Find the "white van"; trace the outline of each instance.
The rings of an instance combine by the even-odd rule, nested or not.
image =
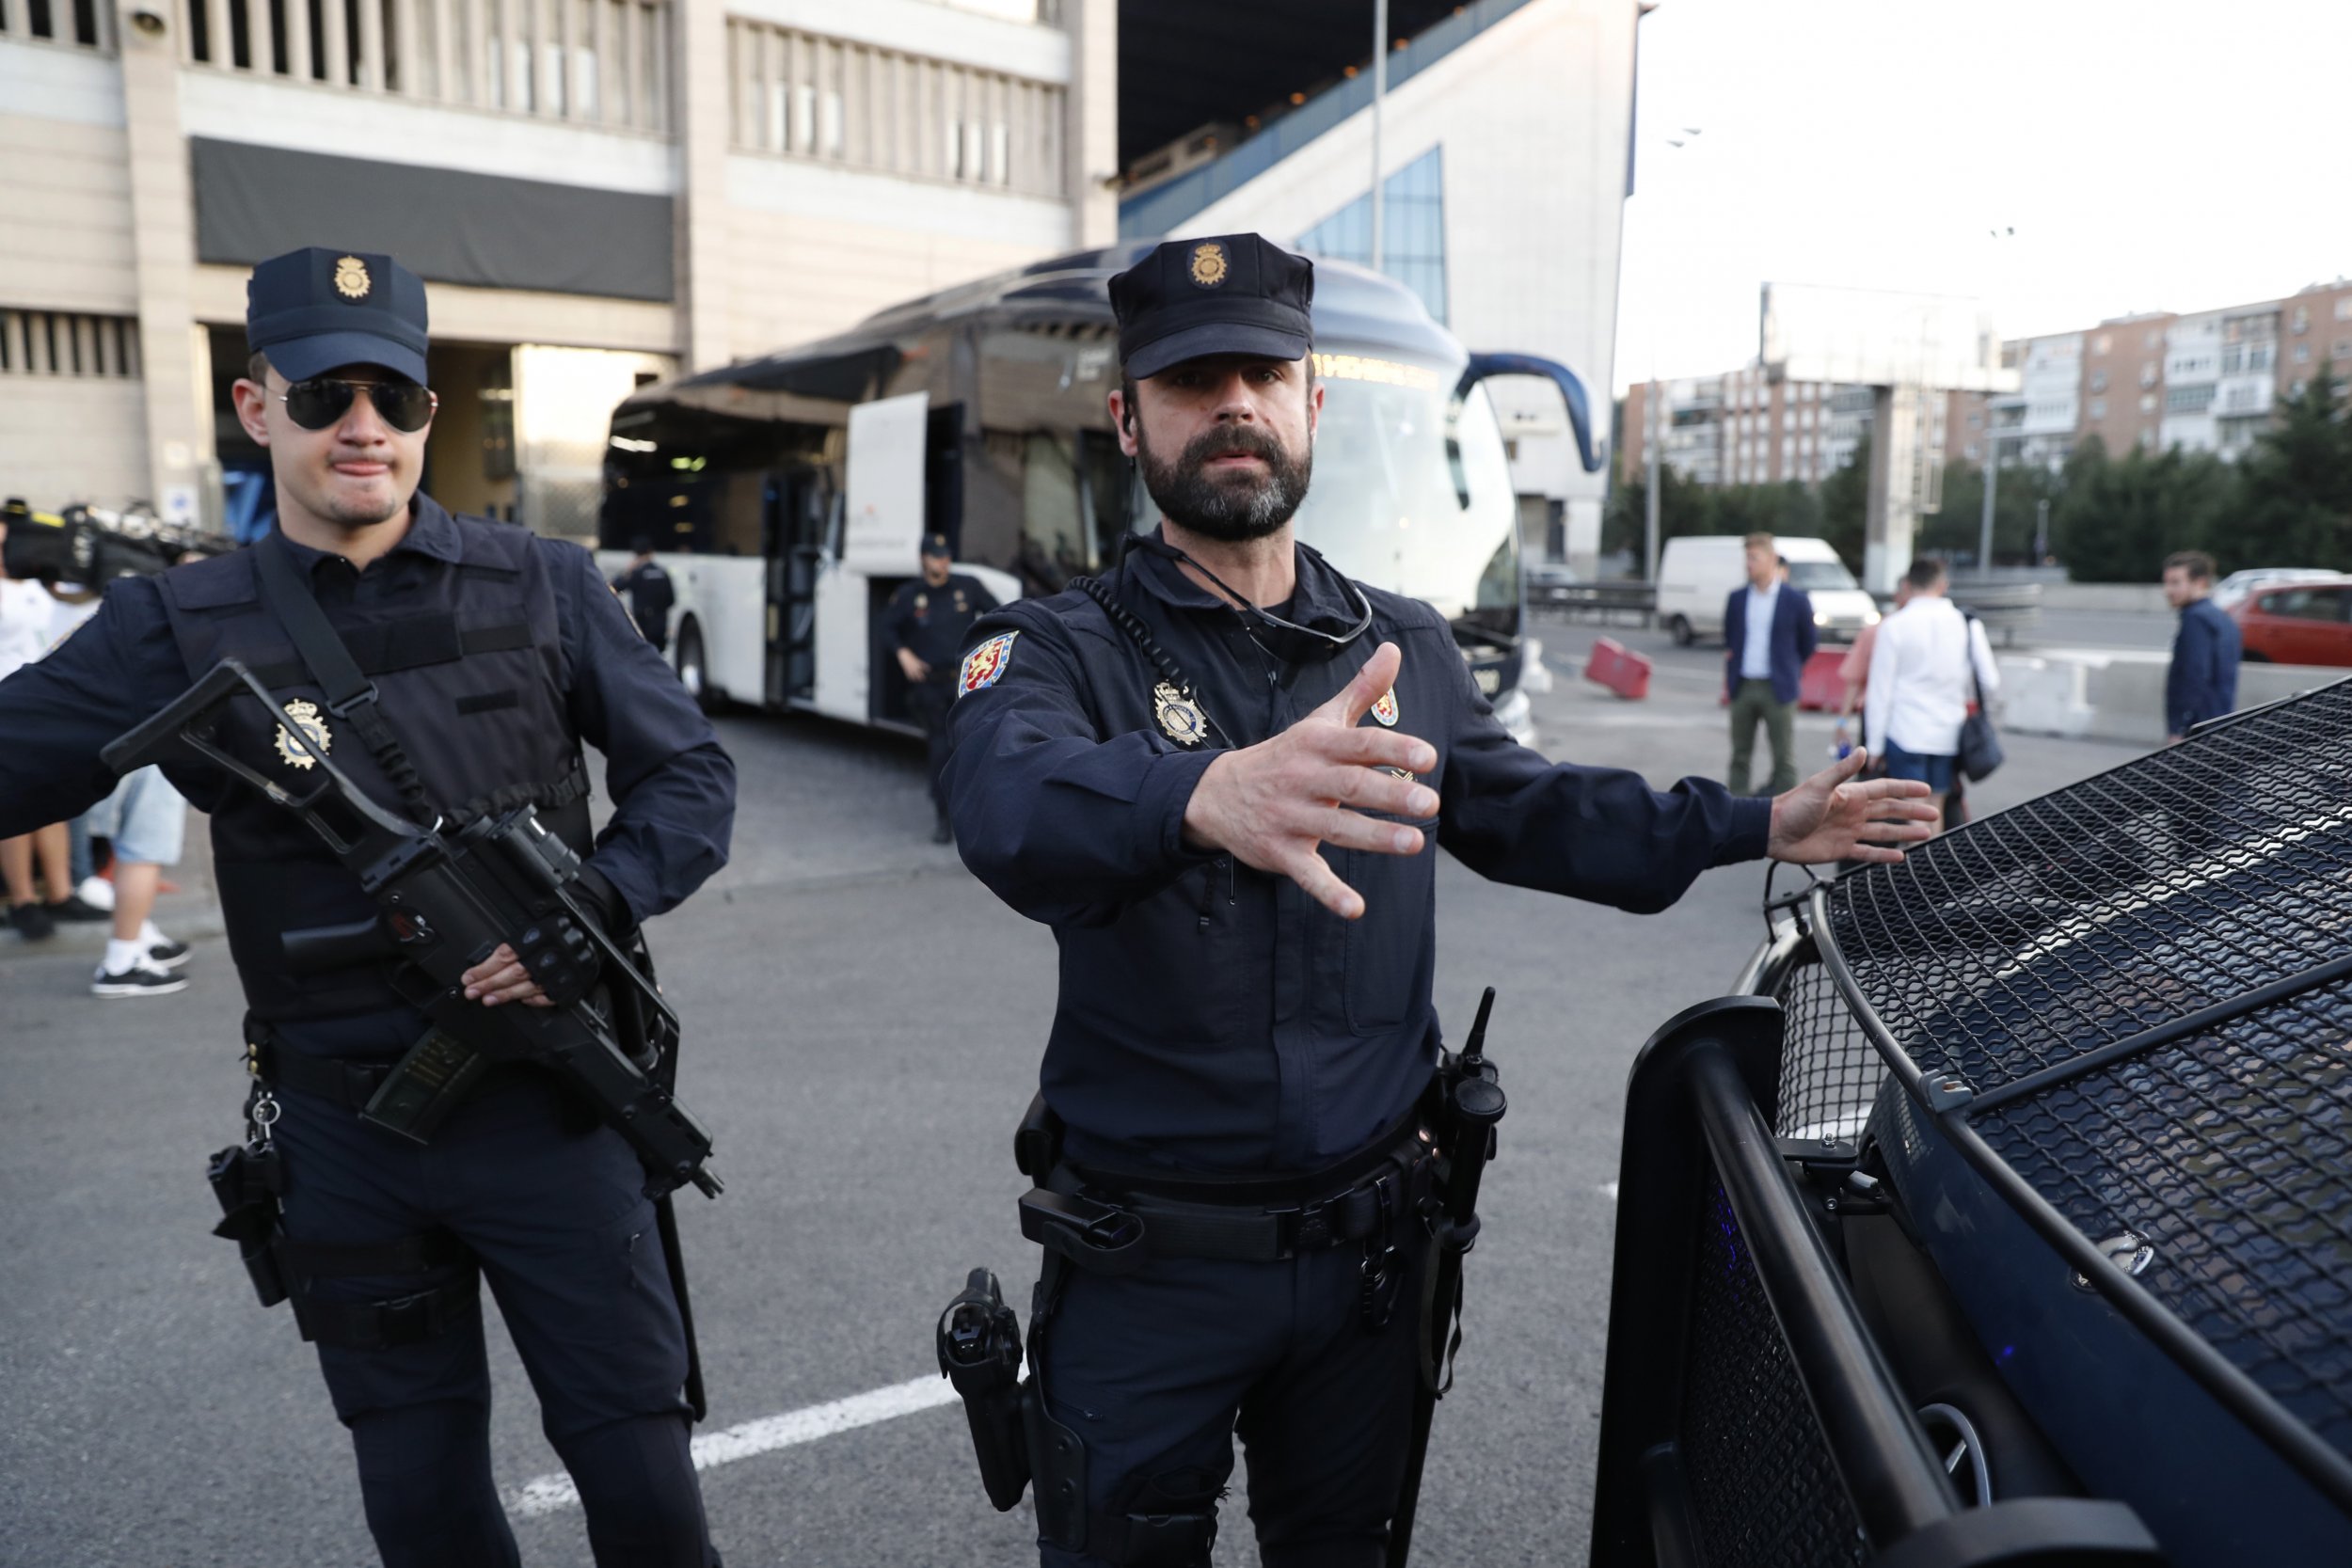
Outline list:
[[[1688,646],[1702,638],[1718,639],[1724,635],[1724,612],[1729,594],[1746,585],[1743,538],[1739,535],[1676,537],[1665,542],[1657,590],[1657,624],[1671,632],[1678,645]],[[1788,581],[1808,594],[1820,638],[1828,641],[1851,641],[1862,628],[1881,619],[1874,600],[1860,586],[1831,546],[1820,538],[1777,537],[1776,548],[1788,566]]]

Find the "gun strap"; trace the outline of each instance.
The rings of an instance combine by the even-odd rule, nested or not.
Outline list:
[[[254,551],[258,584],[262,599],[289,635],[301,660],[325,695],[329,712],[349,721],[399,796],[407,814],[421,825],[433,826],[439,820],[407,755],[379,710],[376,687],[368,680],[318,602],[305,574],[298,567],[281,538],[264,539]]]

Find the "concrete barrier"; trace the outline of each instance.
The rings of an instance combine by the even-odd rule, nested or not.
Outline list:
[[[2015,732],[2098,739],[2153,747],[2166,739],[2165,688],[2170,657],[2166,652],[2129,650],[2045,650],[2032,655],[2001,655],[2002,689],[1994,701],[1995,722]],[[2342,681],[2352,672],[2334,668],[2247,663],[2241,667],[2238,692],[2240,708],[2256,706]]]
[[[2108,584],[2046,583],[2042,586],[2041,605],[2044,610],[2085,610],[2165,613],[2170,610],[2160,584]]]

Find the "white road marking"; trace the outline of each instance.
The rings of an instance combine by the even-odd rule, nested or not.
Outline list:
[[[691,1452],[698,1471],[954,1402],[958,1397],[952,1384],[943,1377],[932,1375],[738,1425],[692,1438]],[[509,1512],[519,1517],[538,1516],[579,1505],[580,1495],[568,1475],[559,1473],[530,1480],[509,1501]]]

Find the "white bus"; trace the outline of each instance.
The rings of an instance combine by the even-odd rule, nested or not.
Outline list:
[[[1004,599],[1050,593],[1114,562],[1120,535],[1156,516],[1117,442],[1105,404],[1119,374],[1106,280],[1151,248],[1139,243],[1048,261],[887,310],[834,339],[640,389],[612,415],[598,531],[609,574],[638,540],[649,543],[675,584],[670,654],[684,683],[703,701],[811,711],[860,723],[909,728],[899,666],[880,644],[879,615],[893,591],[915,573],[922,536],[945,533],[959,564]],[[1524,638],[1516,503],[1499,423],[1480,381],[1490,374],[1540,374],[1561,388],[1588,469],[1599,467],[1583,388],[1566,367],[1524,356],[1470,356],[1401,284],[1361,268],[1327,261],[1317,265],[1314,354],[1327,396],[1298,533],[1353,578],[1433,603],[1453,622],[1467,662],[1514,734],[1532,736],[1520,673],[1539,650]]]

